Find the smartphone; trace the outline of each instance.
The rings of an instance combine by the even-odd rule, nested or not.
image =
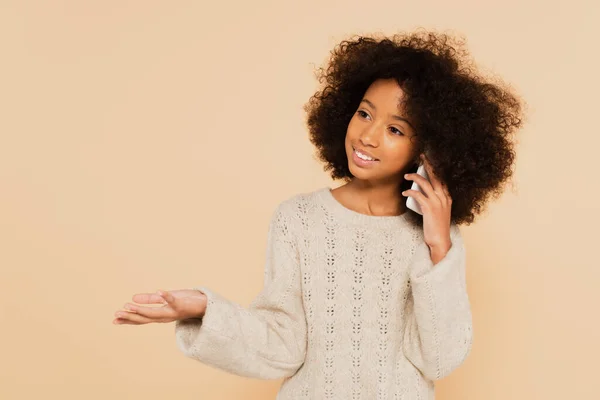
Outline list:
[[[406,207],[421,215],[423,214],[419,204],[412,196],[408,196],[406,202]],[[418,174],[422,176],[429,181],[429,177],[425,169],[424,164],[420,164],[416,172]],[[416,190],[424,194],[426,194],[414,180],[410,190]]]

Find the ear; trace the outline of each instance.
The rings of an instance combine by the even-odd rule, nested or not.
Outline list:
[[[415,155],[413,160],[415,164],[419,165],[421,161],[420,159],[423,152],[424,151],[417,151]]]

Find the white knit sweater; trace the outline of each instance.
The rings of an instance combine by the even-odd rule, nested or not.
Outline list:
[[[177,320],[175,327],[177,345],[186,356],[233,374],[263,379],[284,379],[276,400],[299,399],[391,399],[422,400],[434,398],[434,380],[445,377],[462,364],[470,351],[472,342],[472,319],[465,278],[465,248],[457,225],[451,224],[452,246],[444,258],[434,266],[423,238],[423,228],[410,223],[406,213],[399,216],[369,216],[346,208],[333,197],[329,186],[307,193],[298,194],[281,202],[276,209],[269,225],[263,289],[246,309],[203,286],[194,287],[207,295],[208,305],[203,320]]]

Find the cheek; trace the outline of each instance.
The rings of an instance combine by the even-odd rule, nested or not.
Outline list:
[[[356,120],[353,116],[350,121],[347,128],[346,137],[351,136],[351,137],[356,133],[358,125]]]
[[[386,160],[390,161],[389,162],[388,168],[393,171],[397,172],[409,167],[413,164],[413,157],[414,149],[410,146],[399,144],[395,146],[390,146],[385,153]]]
[[[352,143],[356,141],[354,130],[350,127],[349,127],[346,132],[345,139],[345,143],[346,147],[351,146]]]

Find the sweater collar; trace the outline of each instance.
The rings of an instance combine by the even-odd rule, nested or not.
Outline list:
[[[318,191],[319,196],[327,210],[341,220],[352,223],[371,227],[390,228],[399,227],[403,225],[409,225],[408,214],[410,210],[405,211],[403,214],[395,216],[374,216],[365,214],[349,209],[338,201],[333,195],[330,187],[327,186]]]

